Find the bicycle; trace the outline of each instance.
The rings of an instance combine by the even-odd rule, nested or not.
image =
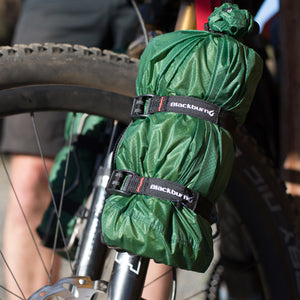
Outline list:
[[[260,151],[257,145],[241,128],[234,133],[238,149],[235,164],[230,182],[222,200],[219,201],[218,208],[220,216],[221,244],[222,259],[212,264],[213,271],[203,295],[208,299],[227,299],[221,295],[224,291],[242,300],[246,292],[248,296],[264,297],[259,299],[299,299],[299,266],[298,251],[293,229],[294,223],[290,198],[286,195],[284,186],[267,158]],[[2,72],[0,76],[1,89],[0,93],[1,117],[18,113],[46,110],[62,110],[97,114],[127,124],[129,120],[132,99],[135,95],[135,81],[139,61],[126,56],[94,48],[56,44],[33,44],[0,48],[0,64]],[[100,280],[101,266],[95,270],[91,268],[95,261],[89,262],[88,268],[79,260],[75,278],[62,279],[55,287],[48,286],[41,289],[31,299],[45,299],[51,294],[61,296],[66,295],[92,298],[94,294],[107,292],[107,281]],[[118,253],[109,289],[113,299],[139,299],[144,281],[144,275],[133,277],[138,284],[134,286],[128,275],[132,270],[133,263],[143,261],[140,274],[145,274],[148,261],[122,252]],[[96,195],[102,194],[106,185],[98,181],[105,180],[108,165],[102,168],[104,177],[97,178]],[[98,253],[99,267],[104,263],[98,249],[93,248]],[[237,275],[244,280],[236,286],[234,281]],[[102,204],[95,203],[100,210]],[[98,245],[105,252],[106,247]],[[125,284],[119,284],[125,277]],[[122,260],[127,268],[121,266]],[[83,247],[83,251],[90,250]]]

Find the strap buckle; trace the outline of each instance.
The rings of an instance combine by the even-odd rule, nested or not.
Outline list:
[[[183,206],[192,210],[193,211],[195,211],[198,204],[199,198],[199,193],[193,191],[187,188],[185,188],[183,195],[180,200],[179,199],[176,203],[176,207],[178,208],[182,208]]]
[[[131,118],[134,119],[141,118],[145,118],[149,113],[148,105],[147,108],[146,106],[146,102],[150,99],[151,99],[156,95],[150,94],[144,94],[146,95],[141,95],[134,98],[131,112]],[[145,110],[145,106],[146,108]]]
[[[178,209],[182,209],[184,207],[190,209],[196,213],[209,220],[212,208],[212,203],[197,192],[178,183],[159,178],[151,177],[143,177],[137,174],[136,172],[128,170],[114,170],[110,177],[105,191],[109,194],[116,194],[122,196],[130,196],[134,194],[139,194],[157,198],[164,200],[173,202]]]
[[[114,170],[111,175],[108,182],[106,189],[106,192],[110,194],[117,194],[123,196],[130,196],[134,193],[128,191],[128,187],[131,180],[136,174],[135,172],[128,170]]]

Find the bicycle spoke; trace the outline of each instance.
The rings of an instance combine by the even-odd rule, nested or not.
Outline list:
[[[70,267],[71,272],[72,270],[72,266],[70,257],[69,252],[67,248],[66,241],[60,219],[62,204],[62,198],[60,202],[60,206],[58,209],[57,207],[52,189],[50,183],[49,174],[45,161],[44,153],[42,149],[42,145],[41,145],[37,127],[34,118],[34,113],[31,113],[32,124],[36,138],[37,144],[39,149],[40,155],[42,159],[46,176],[47,177],[49,190],[51,194],[51,198],[54,206],[55,212],[57,216],[57,226],[55,235],[55,239],[54,243],[53,252],[51,260],[50,271],[50,282],[48,283],[51,283],[51,277],[53,270],[53,266],[54,258],[56,250],[56,245],[58,233],[58,226],[62,236],[64,244],[65,250]]]
[[[36,240],[34,237],[33,232],[31,228],[28,220],[26,216],[21,203],[15,189],[12,181],[10,177],[9,172],[8,170],[2,154],[1,153],[0,157],[3,167],[11,188],[23,217],[26,224],[26,226],[33,242],[36,250],[40,259],[44,269],[50,281],[51,281],[51,278],[44,261],[41,254]]]
[[[10,291],[2,285],[0,285],[0,289],[1,289],[7,293],[10,293],[8,294],[12,295],[17,298],[22,300],[26,300],[26,298],[23,298],[14,293]]]
[[[14,196],[16,200],[20,211],[26,224],[26,227],[30,235],[30,237],[33,243],[44,270],[48,278],[50,284],[52,284],[52,280],[51,280],[53,268],[54,256],[55,252],[55,248],[53,249],[53,253],[50,266],[50,270],[47,269],[44,259],[43,259],[37,242],[35,238],[27,217],[26,216],[21,202],[14,187],[14,185],[11,179],[7,165],[3,154],[1,153],[0,157],[3,168],[10,187]],[[42,146],[39,139],[37,126],[36,126],[33,113],[30,113],[37,143],[39,149],[40,155],[42,159],[45,171],[48,181],[49,189],[51,194],[51,198],[54,199],[49,182],[49,176],[45,160],[43,153]],[[22,291],[20,286],[3,254],[2,250],[0,248],[0,254],[3,262],[6,267],[11,275],[23,298],[22,298],[11,291],[9,291],[6,287],[2,286],[0,288],[8,293],[13,295],[18,298],[25,299],[25,297]],[[70,265],[70,269],[72,270],[70,257],[68,260]],[[56,213],[60,216],[61,207],[59,212]],[[60,219],[58,216],[58,221]],[[59,229],[62,231],[62,228]]]
[[[197,296],[198,296],[207,292],[207,288],[206,290],[202,290],[196,293],[195,293],[192,295],[186,298],[184,298],[184,300],[188,300],[192,299]]]
[[[18,288],[18,289],[22,295],[23,298],[20,297],[13,293],[12,293],[5,288],[6,287],[1,286],[1,288],[10,293],[16,296],[21,299],[24,299],[25,300],[26,298],[17,280],[14,275],[5,258],[1,249],[0,250],[0,255],[2,259],[3,260],[6,267],[9,271],[9,272]]]
[[[169,270],[162,274],[158,277],[153,280],[145,285],[144,288],[145,288],[151,285],[152,284],[153,284],[164,277],[165,276],[166,276],[173,271],[172,270],[171,268],[170,270]]]

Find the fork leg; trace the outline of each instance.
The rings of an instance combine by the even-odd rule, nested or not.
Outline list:
[[[113,300],[137,300],[141,299],[146,275],[149,263],[149,259],[144,258],[125,252],[117,252],[116,255],[114,265],[108,290],[108,299]]]

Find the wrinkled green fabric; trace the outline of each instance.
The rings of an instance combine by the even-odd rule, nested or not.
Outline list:
[[[93,149],[82,142],[78,142],[81,136],[88,137],[97,144],[103,134],[104,128],[106,123],[106,119],[96,116],[79,113],[73,118],[73,113],[68,113],[65,128],[65,139],[68,144],[71,132],[73,132],[72,136],[77,140],[72,143],[70,150],[67,144],[57,155],[49,176],[50,184],[56,204],[58,212],[60,205],[61,195],[63,188],[63,182],[69,149],[70,155],[64,193],[60,221],[63,229],[63,237],[60,231],[59,232],[56,247],[63,250],[65,246],[63,239],[64,235],[67,244],[69,238],[73,231],[77,218],[76,213],[81,206],[85,203],[91,188],[91,177],[93,173],[98,155],[104,149]],[[37,230],[45,246],[52,248],[54,243],[57,220],[54,204],[51,202],[43,217],[42,221]]]
[[[151,43],[143,55],[140,63],[139,74],[136,85],[138,95],[149,93],[154,93],[158,95],[176,95],[196,97],[218,105],[228,111],[232,112],[239,125],[243,123],[252,101],[256,88],[257,83],[261,77],[262,67],[262,61],[259,55],[252,49],[245,46],[233,38],[226,35],[222,36],[208,32],[207,31],[179,31],[167,34],[157,37],[153,43]]]
[[[201,31],[179,31],[155,37],[149,44],[141,58],[136,86],[137,94],[173,95],[188,96],[199,98],[215,104],[232,113],[238,124],[243,124],[262,72],[262,60],[255,51],[243,45],[231,36]],[[134,121],[127,129],[117,149],[115,164],[116,169],[132,170],[141,176],[162,178],[176,182],[197,191],[214,204],[226,188],[231,172],[235,152],[233,140],[228,131],[208,121],[185,115],[167,112],[160,112]],[[202,272],[207,269],[213,256],[212,236],[209,222],[189,209],[179,209],[171,202],[148,196],[135,194],[129,197],[112,195],[107,199],[102,216],[102,233],[104,240],[108,245],[118,247],[133,253],[152,258],[159,262],[185,269]],[[228,18],[228,25],[230,28],[232,18]],[[248,27],[240,31],[247,32],[249,26]],[[219,15],[223,17],[222,8]]]
[[[209,28],[214,31],[227,34],[237,39],[242,37],[249,33],[253,29],[254,25],[254,21],[250,13],[246,10],[240,10],[236,4],[233,5],[228,3],[224,3],[221,7],[216,7],[213,13],[209,16],[208,21]]]

